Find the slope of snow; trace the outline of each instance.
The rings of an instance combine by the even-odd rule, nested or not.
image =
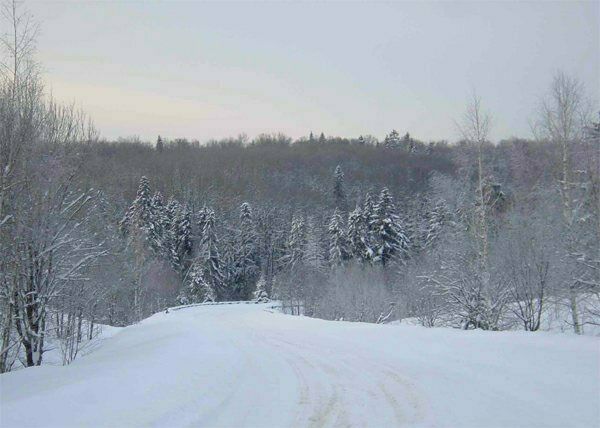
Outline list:
[[[182,426],[235,427],[424,426],[447,427],[600,427],[600,341],[596,338],[539,333],[467,331],[324,321],[285,315],[268,310],[269,305],[232,305],[228,306],[200,306],[158,314],[103,341],[101,348],[65,367],[36,367],[0,376],[0,427],[118,427],[141,426],[170,427]]]

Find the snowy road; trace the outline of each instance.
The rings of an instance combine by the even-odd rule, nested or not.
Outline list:
[[[40,367],[0,376],[0,424],[3,428],[32,426],[47,427],[96,426],[111,427],[147,426],[266,427],[428,426],[445,427],[588,427],[600,426],[600,348],[598,339],[554,334],[498,333],[330,322],[269,312],[267,304],[195,307],[158,314],[105,340],[98,350],[67,367]]]

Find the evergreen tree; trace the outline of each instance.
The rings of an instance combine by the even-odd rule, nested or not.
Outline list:
[[[400,143],[401,143],[399,135],[399,134],[395,129],[393,130],[392,130],[390,134],[386,135],[386,136],[384,140],[384,147],[390,149],[394,149],[400,147]]]
[[[349,254],[350,257],[359,261],[366,261],[368,252],[365,240],[367,231],[363,217],[362,209],[358,206],[349,214],[348,221],[348,231],[347,235]]]
[[[160,135],[159,135],[157,139],[156,146],[156,148],[157,152],[162,153],[164,149],[164,143]]]
[[[138,188],[135,199],[120,223],[121,230],[126,236],[132,229],[136,229],[144,233],[146,238],[151,227],[152,221],[152,214],[149,179],[142,175]]]
[[[372,221],[375,217],[375,204],[370,193],[366,193],[361,214],[362,230],[364,233],[362,239],[364,252],[362,256],[363,261],[371,262],[376,258],[375,239],[375,233],[373,227]]]
[[[218,239],[216,234],[215,219],[215,214],[213,210],[209,209],[204,209],[202,239],[200,246],[200,254],[198,262],[202,263],[203,267],[202,276],[203,280],[204,300],[216,301],[228,297],[224,285],[224,281],[225,277],[222,270],[222,263],[218,248]]]
[[[309,218],[306,228],[306,242],[305,249],[302,260],[303,265],[314,272],[323,272],[325,269],[325,252],[321,240],[322,234],[318,227],[317,223],[311,218]]]
[[[150,211],[151,213],[149,227],[149,234],[148,238],[152,249],[155,255],[169,259],[168,238],[168,233],[169,227],[168,222],[168,218],[162,195],[160,192],[155,192],[150,202]]]
[[[329,223],[328,230],[330,239],[329,256],[329,261],[331,266],[339,266],[345,264],[350,258],[350,254],[348,242],[344,229],[341,215],[337,209],[336,209]]]
[[[287,260],[286,265],[292,268],[304,260],[307,245],[306,226],[303,217],[299,216],[293,216],[291,228],[287,242],[287,253],[286,258]]]
[[[172,219],[170,229],[172,239],[171,252],[172,264],[182,275],[186,272],[189,261],[192,255],[192,232],[191,215],[189,209],[185,206],[181,206],[175,201],[171,201],[168,206],[168,210]]]
[[[334,181],[333,192],[335,201],[335,205],[337,209],[344,211],[346,210],[346,196],[344,186],[344,174],[339,164],[334,171]]]
[[[449,214],[445,201],[439,199],[427,216],[427,230],[424,242],[425,249],[433,247],[439,238],[446,223],[447,223]]]
[[[269,301],[269,297],[267,289],[267,283],[265,277],[261,274],[256,284],[256,285],[254,293],[253,298],[259,302],[267,302]]]
[[[393,258],[400,257],[407,257],[409,246],[409,240],[402,227],[396,214],[392,196],[390,194],[388,188],[383,188],[380,194],[378,202],[375,208],[375,214],[371,220],[371,228],[375,236],[375,257],[374,261],[379,262],[385,267]]]
[[[325,143],[326,141],[326,140],[325,136],[323,132],[322,131],[319,137],[319,143]]]
[[[206,287],[206,284],[203,275],[203,267],[201,263],[195,263],[189,271],[185,285],[178,297],[179,303],[183,305],[196,303],[200,303],[206,301],[215,301],[217,297],[213,294],[211,294],[212,290]]]
[[[237,299],[249,299],[251,291],[255,288],[255,283],[260,272],[258,246],[258,242],[251,206],[247,203],[241,204],[240,221],[240,225],[236,241],[236,252],[234,270],[233,276],[234,280],[234,290]]]

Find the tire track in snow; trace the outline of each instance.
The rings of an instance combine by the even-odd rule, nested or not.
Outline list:
[[[332,355],[330,360],[321,354],[324,349],[314,348],[305,345],[301,347],[280,336],[268,336],[265,340],[280,351],[286,353],[290,362],[295,368],[295,372],[305,388],[308,383],[308,389],[302,392],[309,395],[305,405],[300,408],[296,418],[297,426],[306,426],[301,421],[306,421],[310,427],[316,428],[331,426],[368,426],[371,421],[362,414],[358,414],[354,408],[357,399],[369,402],[369,409],[376,408],[379,413],[389,413],[389,423],[394,426],[424,422],[425,408],[413,385],[396,374],[390,366],[375,359],[371,364],[372,369],[363,373],[362,369],[365,365],[365,361],[351,355]],[[308,415],[308,419],[303,419],[302,415]],[[330,364],[333,360],[335,365]]]

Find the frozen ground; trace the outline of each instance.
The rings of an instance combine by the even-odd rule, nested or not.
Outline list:
[[[101,427],[153,426],[158,427],[196,426],[241,427],[429,426],[442,427],[600,427],[600,340],[596,337],[581,337],[544,333],[464,331],[449,329],[431,329],[400,325],[387,326],[325,321],[270,312],[267,305],[198,306],[159,314],[104,339],[99,348],[67,367],[46,366],[18,371],[0,376],[0,427]]]

